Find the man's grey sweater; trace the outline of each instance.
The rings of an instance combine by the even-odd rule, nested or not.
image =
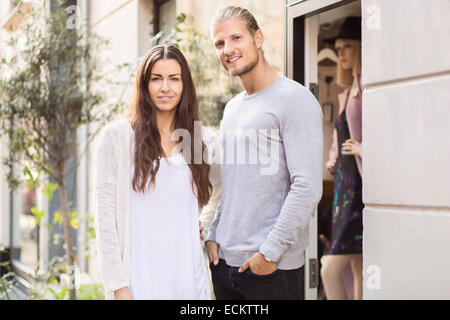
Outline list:
[[[322,116],[321,107],[313,94],[300,84],[281,75],[268,88],[249,96],[242,92],[227,103],[220,129],[223,156],[221,196],[219,209],[209,230],[206,240],[216,241],[220,246],[219,255],[229,266],[240,266],[255,253],[259,251],[268,258],[276,262],[278,268],[286,270],[300,268],[304,263],[304,251],[308,244],[310,219],[322,195],[322,169],[323,147]]]

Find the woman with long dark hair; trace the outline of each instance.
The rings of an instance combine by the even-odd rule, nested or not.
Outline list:
[[[208,268],[200,237],[202,229],[207,230],[217,207],[220,182],[220,168],[213,158],[219,144],[216,135],[211,131],[199,126],[198,104],[195,89],[189,67],[183,55],[176,47],[164,45],[152,48],[143,59],[137,73],[134,96],[130,105],[128,119],[114,122],[104,129],[97,150],[95,177],[96,225],[98,251],[104,286],[107,299],[209,299],[211,295]],[[201,222],[199,226],[199,213],[202,208]]]

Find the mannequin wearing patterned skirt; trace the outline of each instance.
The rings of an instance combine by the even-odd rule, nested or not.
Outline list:
[[[338,68],[338,84],[345,88],[343,93],[339,94],[339,115],[336,121],[333,142],[327,167],[334,175],[334,192],[332,222],[332,236],[330,250],[323,260],[321,274],[327,299],[332,300],[348,299],[342,276],[346,267],[350,264],[352,268],[355,299],[362,299],[362,213],[364,206],[362,199],[362,167],[361,154],[362,126],[361,45],[360,37],[354,33],[357,27],[361,28],[360,18],[352,17],[346,19],[337,39],[333,39],[339,55]]]

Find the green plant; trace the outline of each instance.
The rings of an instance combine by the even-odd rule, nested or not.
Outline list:
[[[30,290],[29,297],[32,300],[43,300],[47,299],[58,300],[65,300],[69,298],[69,292],[68,288],[61,287],[60,282],[61,275],[67,273],[67,257],[63,250],[65,239],[60,233],[55,231],[57,225],[61,226],[64,221],[60,212],[55,212],[53,216],[53,220],[48,223],[46,223],[44,218],[46,214],[44,210],[39,210],[35,207],[30,210],[34,216],[37,226],[47,228],[50,242],[58,245],[53,257],[48,261],[43,261],[42,266],[38,265],[35,271],[35,280],[34,284]],[[73,229],[77,229],[80,223],[86,223],[87,229],[84,235],[84,244],[85,250],[82,254],[87,257],[90,249],[89,246],[90,241],[95,238],[94,219],[91,214],[86,214],[84,218],[80,219],[77,212],[73,211],[70,214],[70,224]],[[89,285],[81,285],[76,299],[84,300],[97,299],[104,299],[103,289],[100,284],[91,284]],[[42,188],[44,194],[51,203],[53,197],[53,193],[57,191],[58,186],[56,184],[48,183]],[[74,246],[74,253],[77,254],[77,250]],[[27,184],[31,185],[29,180]]]
[[[0,59],[0,134],[9,136],[9,155],[2,160],[9,170],[6,177],[11,189],[18,188],[21,179],[15,171],[19,164],[24,167],[23,174],[31,187],[38,187],[43,173],[56,185],[59,193],[61,222],[64,230],[66,271],[70,279],[71,283],[75,283],[75,254],[72,239],[72,229],[77,223],[73,216],[67,192],[66,179],[78,165],[80,160],[84,155],[84,150],[78,150],[77,137],[77,129],[86,124],[97,123],[98,129],[90,134],[86,149],[104,124],[110,121],[118,112],[123,104],[122,99],[130,80],[116,81],[117,75],[130,64],[124,64],[112,69],[108,62],[110,72],[106,73],[99,51],[107,46],[109,42],[82,28],[77,29],[68,27],[68,16],[63,0],[55,0],[52,13],[47,13],[46,8],[49,0],[45,0],[35,5],[26,15],[26,21],[21,29],[12,36],[7,46],[14,54]],[[107,103],[111,90],[122,85],[122,92],[117,101]],[[36,208],[32,211],[39,222],[45,214]],[[70,299],[76,299],[75,288],[69,288]],[[53,192],[49,189],[44,192]]]
[[[11,271],[10,265],[9,261],[4,262],[0,263],[0,270],[3,269],[7,271],[7,272],[0,277],[0,300],[2,300],[6,297],[7,300],[10,300],[9,292],[15,287],[16,283],[15,278],[14,280],[14,275]],[[6,253],[6,249],[5,251],[1,246],[0,248],[0,253]]]
[[[79,291],[80,299],[83,300],[103,300],[105,299],[103,287],[101,284],[92,284],[88,285],[84,285],[80,286]]]

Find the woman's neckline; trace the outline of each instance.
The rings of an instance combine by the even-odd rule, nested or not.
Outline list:
[[[160,159],[173,159],[181,156],[182,154],[182,152],[180,152],[176,154],[168,157],[160,157]]]

